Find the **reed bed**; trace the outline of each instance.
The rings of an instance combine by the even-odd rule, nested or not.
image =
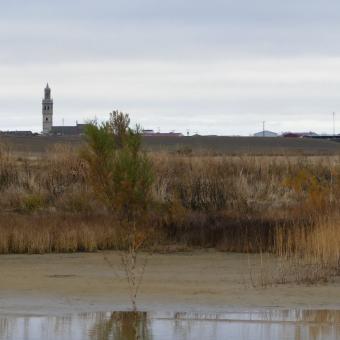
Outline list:
[[[107,219],[103,220],[100,216],[95,218],[88,218],[84,219],[84,216],[64,216],[54,215],[53,217],[44,215],[32,216],[12,215],[0,216],[0,254],[17,253],[27,253],[31,254],[36,253],[65,252],[94,251],[108,249],[120,249],[115,228],[112,227],[113,222]]]
[[[298,256],[320,264],[339,268],[340,230],[339,216],[340,196],[340,156],[225,156],[156,152],[148,154],[152,161],[155,180],[152,189],[152,211],[148,222],[156,230],[154,243],[159,247],[174,244],[190,247],[214,247],[223,251],[252,252],[270,252],[283,256]],[[94,251],[100,249],[116,249],[120,247],[114,213],[110,212],[98,201],[89,184],[86,166],[76,151],[65,145],[55,147],[39,158],[19,158],[3,145],[0,150],[0,253],[28,253]]]

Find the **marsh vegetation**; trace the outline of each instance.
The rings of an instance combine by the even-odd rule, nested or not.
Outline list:
[[[122,250],[132,246],[140,249],[162,251],[200,247],[212,247],[222,251],[253,253],[272,253],[290,261],[307,271],[300,282],[323,281],[339,273],[340,259],[340,156],[229,156],[194,153],[162,152],[143,152],[138,141],[138,134],[129,129],[130,142],[100,139],[93,129],[92,141],[105,148],[99,151],[90,140],[86,151],[80,152],[65,145],[54,146],[49,152],[33,159],[19,157],[5,145],[0,146],[0,253],[34,253],[92,251],[110,249]],[[104,153],[106,148],[115,149],[114,154]]]

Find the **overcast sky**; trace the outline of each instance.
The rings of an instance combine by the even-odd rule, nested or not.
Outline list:
[[[141,0],[57,0],[9,0],[0,3],[0,129],[30,129],[41,132],[41,102],[44,86],[49,82],[54,100],[54,125],[62,125],[62,120],[69,125],[96,117],[104,120],[113,109],[119,109],[130,114],[132,120],[147,128],[164,131],[197,132],[202,134],[247,135],[262,130],[262,121],[266,121],[266,129],[274,131],[301,131],[332,132],[332,111],[337,112],[337,132],[340,132],[340,1],[320,0]]]

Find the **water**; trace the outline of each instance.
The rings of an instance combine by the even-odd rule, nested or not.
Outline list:
[[[172,313],[122,312],[100,313],[90,313],[60,316],[12,316],[6,315],[0,316],[0,339],[13,340],[63,340],[67,339],[74,340],[106,340],[110,339],[121,340],[133,340],[138,339],[145,340],[172,339],[198,340],[221,339],[297,339],[340,339],[340,311],[326,310],[297,310],[268,310],[232,311],[224,313]]]

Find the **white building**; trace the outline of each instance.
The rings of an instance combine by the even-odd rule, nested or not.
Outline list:
[[[255,137],[278,137],[278,134],[274,132],[266,130],[258,132],[253,135]]]

